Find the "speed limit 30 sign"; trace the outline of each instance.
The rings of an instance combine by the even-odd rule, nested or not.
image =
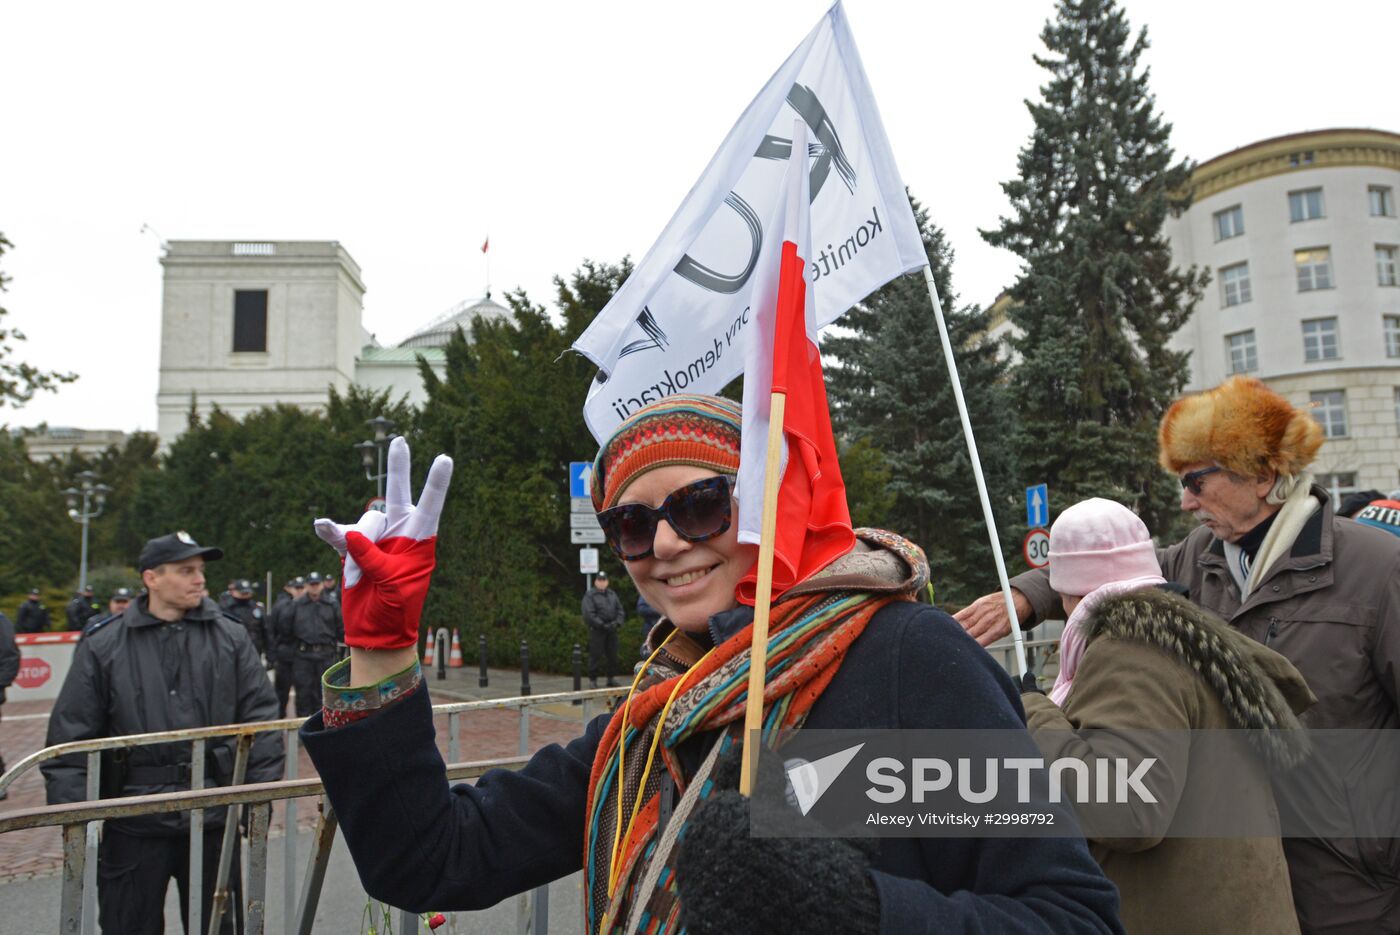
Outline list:
[[[1048,531],[1042,528],[1036,528],[1029,531],[1023,543],[1023,556],[1027,564],[1033,568],[1045,568],[1049,562],[1050,537]]]

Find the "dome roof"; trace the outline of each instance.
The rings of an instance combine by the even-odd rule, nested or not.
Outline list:
[[[472,322],[477,316],[487,320],[510,319],[511,313],[509,309],[493,301],[488,293],[484,298],[477,300],[464,300],[417,331],[399,344],[399,348],[438,348],[447,346],[455,330],[461,329],[466,337],[470,339]]]

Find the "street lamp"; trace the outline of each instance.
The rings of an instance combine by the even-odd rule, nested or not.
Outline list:
[[[82,529],[81,540],[79,591],[85,590],[87,583],[88,553],[88,535],[90,521],[100,515],[104,509],[106,497],[110,492],[111,488],[104,484],[96,483],[97,475],[91,471],[84,471],[77,474],[78,488],[70,487],[63,491],[68,507],[67,513],[70,519],[80,524]]]
[[[384,495],[384,480],[386,476],[384,465],[384,458],[387,447],[394,437],[395,422],[382,416],[378,416],[366,422],[373,432],[373,439],[354,444],[353,448],[360,452],[367,479],[377,483],[377,495],[381,500]]]

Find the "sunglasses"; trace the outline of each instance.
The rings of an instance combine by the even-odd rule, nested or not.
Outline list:
[[[731,476],[716,476],[694,482],[669,493],[658,509],[634,503],[620,505],[598,513],[597,517],[610,547],[618,557],[625,561],[636,561],[652,555],[656,531],[661,520],[665,519],[679,538],[691,543],[702,542],[724,533],[730,528],[732,495],[735,478]]]
[[[1183,489],[1190,490],[1193,495],[1200,495],[1202,491],[1202,479],[1208,475],[1224,470],[1218,466],[1214,466],[1186,473],[1179,479]]]

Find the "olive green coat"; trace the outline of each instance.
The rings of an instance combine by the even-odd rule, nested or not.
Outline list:
[[[1160,805],[1137,814],[1118,809],[1114,837],[1091,838],[1091,852],[1121,891],[1121,916],[1128,933],[1268,933],[1282,935],[1299,932],[1268,770],[1289,768],[1304,757],[1308,741],[1295,715],[1315,701],[1295,667],[1278,654],[1229,630],[1222,622],[1175,595],[1150,588],[1104,600],[1085,620],[1088,643],[1063,710],[1041,693],[1023,695],[1031,733],[1048,759],[1070,756],[1091,760],[1127,756],[1135,762],[1148,751],[1160,757],[1144,781]],[[1203,826],[1224,802],[1237,828],[1275,829],[1273,837],[1181,837]],[[1208,742],[1185,732],[1254,728],[1257,751],[1241,734],[1217,734]],[[1164,748],[1143,749],[1160,738]],[[1150,738],[1134,731],[1153,730]]]

